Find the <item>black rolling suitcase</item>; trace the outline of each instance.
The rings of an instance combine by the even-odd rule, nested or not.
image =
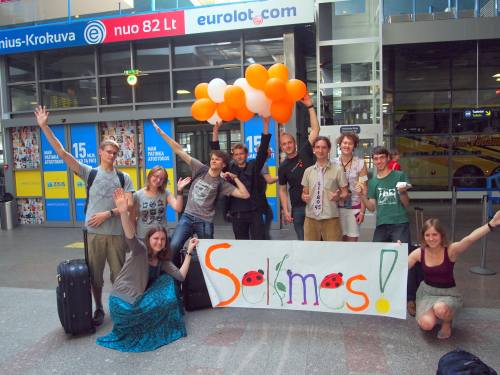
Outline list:
[[[66,333],[74,335],[85,333],[94,333],[95,329],[92,323],[92,304],[90,275],[86,259],[75,259],[71,260],[66,260],[60,263],[57,268],[57,275],[58,285],[56,289],[58,313],[62,325]],[[87,259],[87,243],[86,232],[84,229],[84,238],[85,256]]]
[[[182,285],[182,291],[184,306],[187,311],[199,310],[200,309],[211,308],[212,304],[210,298],[204,279],[199,260],[196,252],[193,252],[189,270],[185,279]],[[185,254],[183,251],[181,260],[183,261]]]

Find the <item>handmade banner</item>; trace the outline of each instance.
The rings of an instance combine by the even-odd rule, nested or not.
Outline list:
[[[383,243],[364,243],[283,241],[200,240],[197,251],[213,307],[234,307],[284,309],[382,316],[406,319],[407,244]]]

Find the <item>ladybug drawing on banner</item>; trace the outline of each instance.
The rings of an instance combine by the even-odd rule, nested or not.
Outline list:
[[[343,285],[342,273],[332,273],[326,276],[325,276],[321,283],[320,287],[323,288],[331,288],[329,289],[337,288]]]
[[[341,310],[344,306],[344,301],[339,305],[335,307],[331,306],[325,302],[323,298],[322,299],[322,294],[326,294],[325,297],[338,295],[339,293],[333,291],[338,290],[344,284],[343,279],[343,275],[340,271],[339,273],[331,273],[325,276],[322,281],[319,288],[319,297],[322,304],[331,309],[336,310]]]
[[[260,285],[265,281],[264,274],[263,270],[260,269],[256,271],[255,270],[251,270],[245,273],[242,278],[242,295],[245,301],[251,304],[256,304],[261,302],[265,295],[265,292],[263,292],[259,300],[255,301],[250,300],[248,297],[259,295],[261,293],[258,293],[259,288],[256,289],[256,292],[252,291],[246,292],[247,288],[254,288]]]

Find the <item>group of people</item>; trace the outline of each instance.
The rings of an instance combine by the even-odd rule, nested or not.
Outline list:
[[[95,305],[93,320],[95,325],[102,324],[105,314],[102,301],[103,271],[107,260],[113,287],[109,300],[109,308],[114,325],[111,333],[96,340],[99,345],[122,351],[144,351],[153,350],[186,335],[184,323],[174,280],[183,281],[188,271],[192,254],[199,238],[213,238],[216,204],[218,197],[225,197],[226,216],[231,220],[235,239],[268,239],[272,213],[265,195],[266,185],[279,182],[279,194],[284,222],[293,224],[298,239],[309,241],[357,241],[366,210],[376,211],[376,225],[373,241],[411,243],[407,209],[410,203],[407,191],[411,186],[405,173],[390,166],[389,152],[383,147],[374,147],[372,157],[376,168],[374,176],[369,180],[365,161],[354,154],[360,140],[355,133],[341,134],[336,141],[341,154],[335,159],[330,158],[332,145],[329,137],[319,136],[320,126],[311,100],[307,94],[302,101],[309,114],[311,129],[306,143],[298,150],[294,136],[284,132],[280,133],[279,145],[285,157],[279,168],[277,178],[270,175],[265,163],[269,155],[269,118],[263,118],[263,131],[256,159],[248,161],[248,149],[242,143],[232,146],[232,162],[218,143],[219,123],[214,126],[209,165],[205,165],[191,156],[152,120],[155,129],[177,156],[191,167],[191,176],[177,180],[176,194],[166,190],[168,175],[163,167],[157,166],[148,171],[146,186],[135,193],[130,177],[113,166],[121,146],[108,138],[99,145],[100,163],[91,185],[87,184],[94,169],[80,162],[67,152],[48,126],[48,113],[44,107],[36,107],[35,114],[38,125],[55,151],[73,172],[85,181],[88,187],[88,206],[85,216],[85,225],[88,232],[88,262]],[[409,254],[408,312],[417,316],[418,324],[425,330],[432,329],[439,320],[443,322],[438,337],[445,338],[451,336],[451,321],[462,300],[453,282],[453,265],[458,255],[500,223],[498,212],[491,221],[459,242],[448,245],[442,227],[436,219],[427,220],[421,232],[421,246]],[[182,213],[170,241],[166,229],[166,205]],[[181,263],[180,250],[186,245],[186,255]],[[188,200],[184,202],[183,192],[189,185]]]

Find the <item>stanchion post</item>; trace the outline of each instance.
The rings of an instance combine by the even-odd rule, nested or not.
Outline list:
[[[453,186],[452,189],[451,213],[451,242],[454,242],[455,238],[455,229],[456,213],[457,195],[457,191],[455,186]]]
[[[483,236],[481,240],[481,255],[480,266],[471,267],[470,272],[481,275],[495,275],[496,273],[495,271],[490,269],[486,267],[486,256],[487,236]],[[488,221],[488,196],[483,194],[482,203],[482,225],[485,225]]]

